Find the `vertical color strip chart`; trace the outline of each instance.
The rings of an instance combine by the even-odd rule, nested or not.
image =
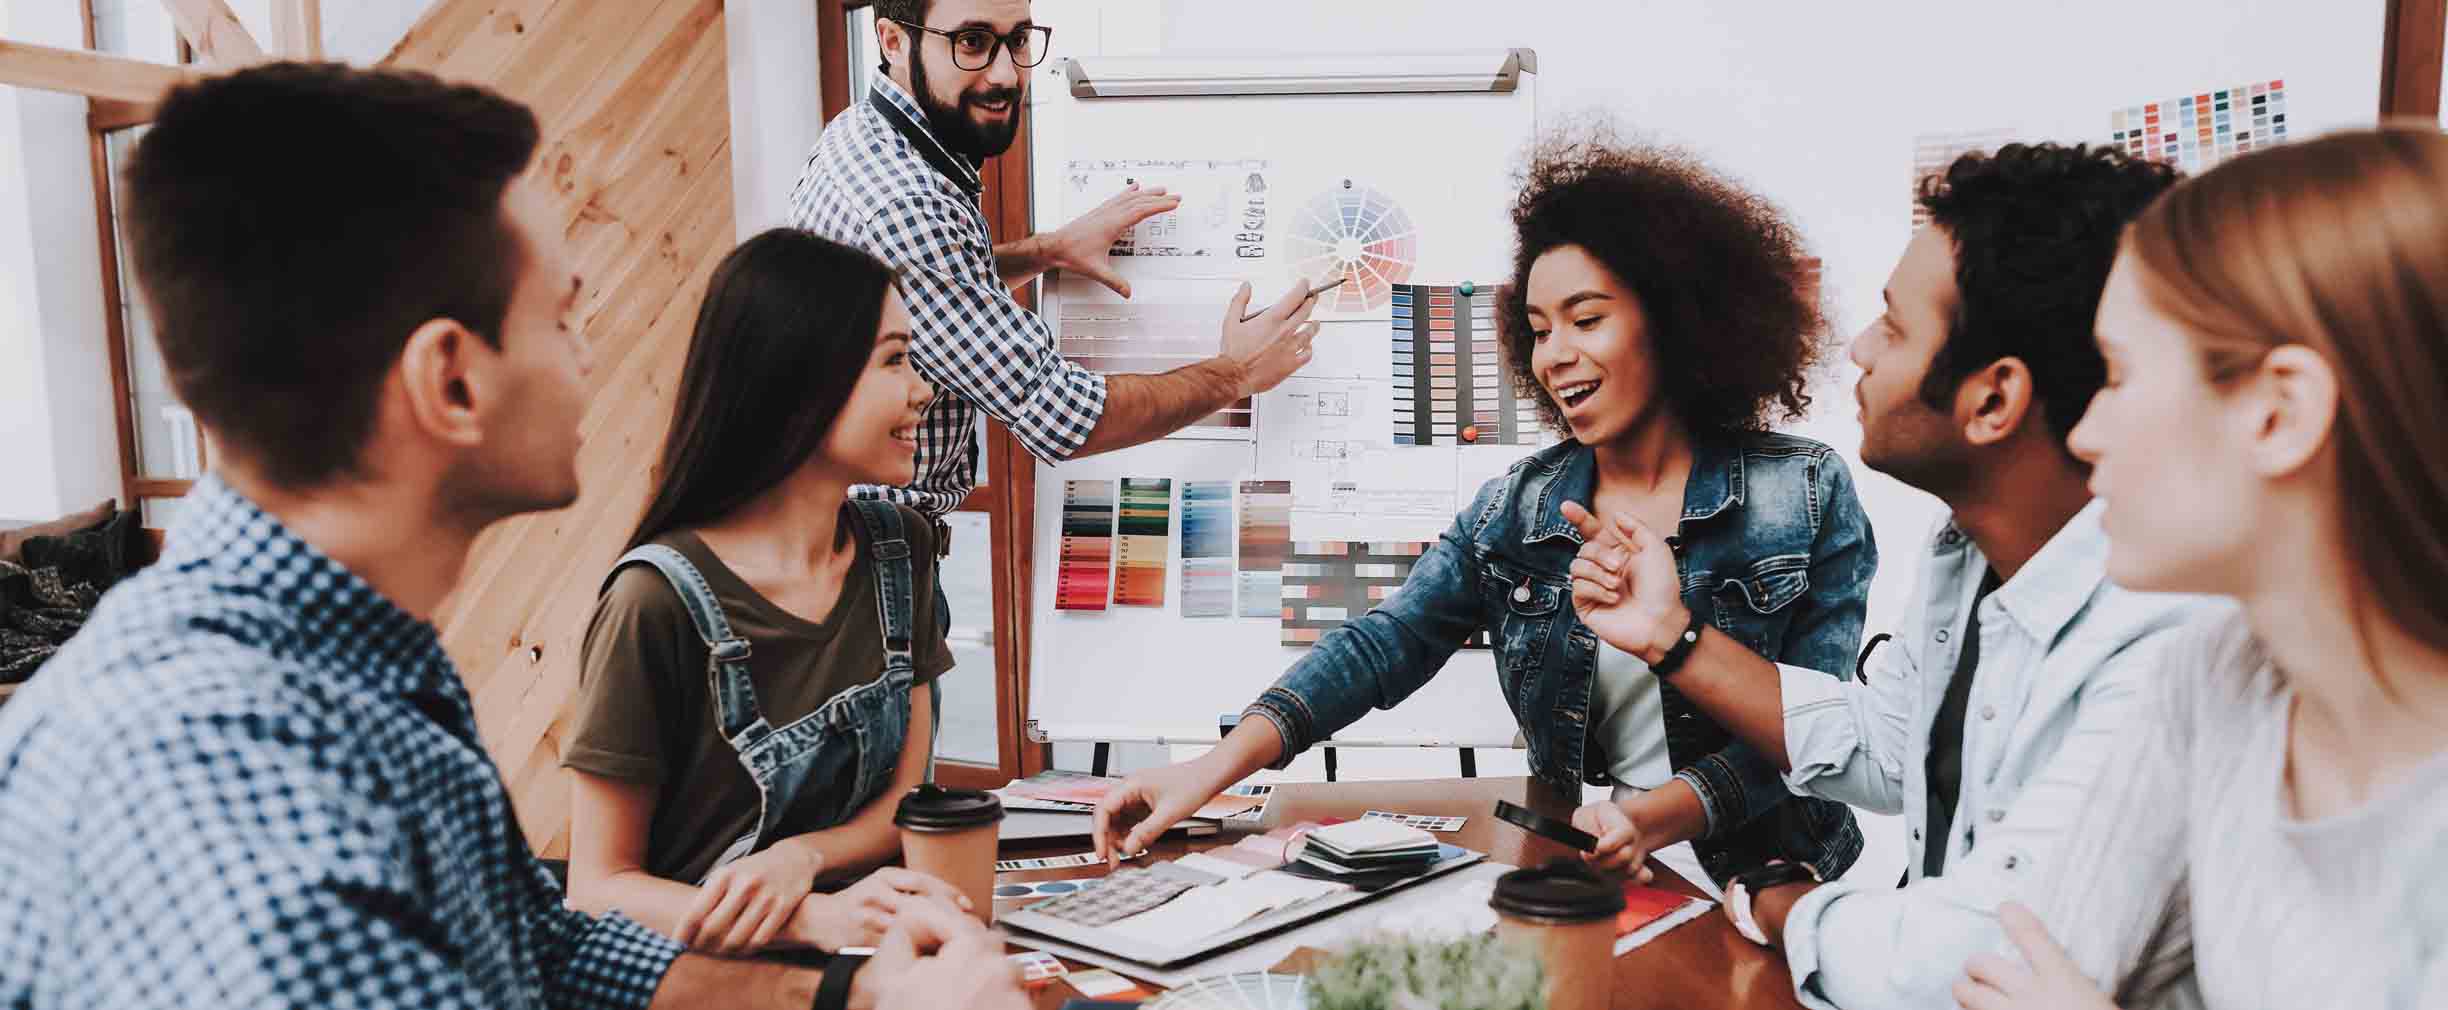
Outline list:
[[[1315,644],[1324,634],[1393,597],[1428,545],[1415,542],[1356,543],[1339,541],[1296,542],[1282,568],[1281,599],[1281,643],[1290,647]]]
[[[1184,617],[1229,617],[1233,615],[1234,567],[1232,540],[1232,481],[1193,481],[1184,483],[1182,499],[1182,613]]]
[[[2276,144],[2288,136],[2284,80],[2271,80],[2118,109],[2111,114],[2111,141],[2131,155],[2165,162],[2196,175],[2235,155]]]
[[[1499,342],[1494,314],[1501,288],[1465,283],[1455,286],[1395,284],[1391,293],[1394,445],[1479,444],[1528,445],[1538,442],[1539,420],[1535,403],[1518,395]]]
[[[1117,606],[1162,606],[1165,598],[1165,576],[1169,552],[1171,493],[1172,480],[1164,478],[1121,479],[1114,601]]]
[[[1239,486],[1240,506],[1240,531],[1237,570],[1238,613],[1244,617],[1270,617],[1278,615],[1281,607],[1281,569],[1289,547],[1292,494],[1290,481],[1242,481]]]
[[[1106,610],[1114,545],[1114,482],[1109,480],[1076,480],[1065,482],[1060,559],[1057,574],[1056,610]]]

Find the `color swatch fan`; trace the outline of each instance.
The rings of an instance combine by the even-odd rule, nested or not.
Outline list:
[[[1368,312],[1388,305],[1394,284],[1407,282],[1416,261],[1416,230],[1405,211],[1385,194],[1348,179],[1305,204],[1292,220],[1290,251],[1296,274],[1315,284],[1329,283],[1339,277],[1347,283],[1321,299],[1320,311],[1337,313]]]
[[[1299,976],[1264,972],[1247,972],[1197,979],[1146,1004],[1146,1010],[1306,1010],[1308,1003],[1305,984]]]

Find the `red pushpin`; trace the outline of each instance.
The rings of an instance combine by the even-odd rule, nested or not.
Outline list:
[[[1479,437],[1479,430],[1476,425],[1463,427],[1459,434],[1461,441],[1467,443],[1475,443]]]

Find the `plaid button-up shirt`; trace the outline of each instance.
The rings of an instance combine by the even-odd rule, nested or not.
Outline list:
[[[562,890],[532,856],[498,773],[479,740],[469,697],[430,624],[405,613],[218,480],[207,478],[188,496],[165,558],[107,595],[84,629],[0,713],[0,1008],[339,1007],[631,1008],[645,1005],[680,947],[630,920],[565,911]]]
[[[854,495],[892,499],[937,517],[955,509],[977,483],[977,427],[980,410],[1003,422],[1029,452],[1050,463],[1066,459],[1080,447],[1103,413],[1105,378],[1061,357],[1043,320],[1014,301],[997,275],[992,237],[977,198],[981,186],[973,165],[939,150],[956,174],[940,173],[887,115],[898,114],[931,144],[924,115],[913,99],[890,80],[879,78],[873,88],[894,113],[862,100],[831,121],[813,150],[791,197],[790,224],[867,251],[899,271],[914,325],[912,364],[939,391],[919,432],[915,483],[908,488],[860,488]]]

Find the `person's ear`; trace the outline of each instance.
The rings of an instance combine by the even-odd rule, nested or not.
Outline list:
[[[908,27],[888,18],[878,17],[875,22],[876,42],[880,56],[888,67],[898,71],[905,67],[909,48],[914,44],[911,39],[912,32]]]
[[[421,325],[408,337],[394,368],[395,381],[408,425],[420,436],[454,448],[472,448],[484,442],[482,407],[490,390],[485,362],[490,359],[490,346],[455,320],[436,318]]]
[[[2319,455],[2332,433],[2339,404],[2339,385],[2332,364],[2312,347],[2291,343],[2270,351],[2251,375],[2234,393],[2243,409],[2239,421],[2244,424],[2256,471],[2264,477],[2283,477],[2301,470]]]
[[[1977,446],[1995,445],[2014,435],[2035,409],[2035,393],[2031,371],[2020,358],[2010,356],[1998,360],[1966,377],[1957,388],[1955,412],[1967,443]]]

